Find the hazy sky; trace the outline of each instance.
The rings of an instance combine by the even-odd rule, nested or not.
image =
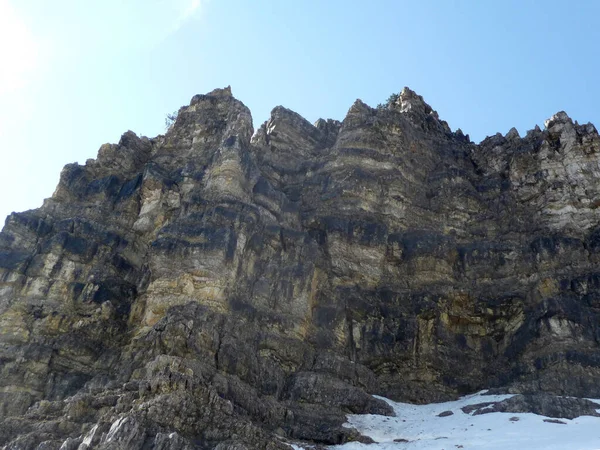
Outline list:
[[[513,125],[522,133],[562,109],[574,119],[600,125],[600,88],[597,81],[600,67],[600,2],[595,0],[571,2],[554,1],[348,0],[0,0],[0,216],[36,207],[54,191],[62,166],[95,157],[101,143],[118,141],[121,134],[130,129],[139,134],[153,136],[163,132],[165,115],[188,103],[193,95],[231,84],[234,95],[252,109],[255,129],[267,118],[271,109],[281,103],[313,121],[320,117],[342,119],[356,97],[374,106],[407,85],[421,94],[453,129],[460,128],[477,141],[496,132],[506,133]]]

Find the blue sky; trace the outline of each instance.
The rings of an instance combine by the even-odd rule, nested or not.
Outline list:
[[[600,64],[600,3],[595,0],[572,2],[518,0],[422,1],[380,0],[363,1],[313,0],[291,1],[283,0],[0,0],[0,216],[38,206],[54,191],[62,166],[95,157],[100,144],[117,141],[126,129],[151,137],[163,132],[165,115],[188,103],[193,95],[231,84],[234,95],[252,109],[255,129],[267,118],[272,107],[281,104],[314,121],[320,117],[342,119],[357,97],[374,106],[407,85],[423,96],[455,130],[459,127],[477,141],[497,132],[505,133],[514,125],[522,134],[561,109],[576,120],[600,125],[600,88],[597,80]]]

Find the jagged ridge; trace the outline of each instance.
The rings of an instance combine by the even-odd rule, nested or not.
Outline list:
[[[342,426],[345,412],[391,413],[389,407],[366,393],[419,402],[446,399],[486,387],[592,397],[600,396],[598,229],[598,133],[591,124],[580,126],[561,112],[522,138],[513,130],[475,144],[458,129],[455,133],[420,96],[405,88],[395,101],[375,110],[357,99],[342,122],[321,119],[314,125],[282,106],[274,109],[269,120],[254,133],[250,111],[225,88],[193,97],[166,135],[148,140],[128,131],[117,145],[102,145],[96,160],[66,166],[54,195],[39,209],[9,216],[0,237],[0,444],[15,448],[76,448],[81,444],[104,448],[284,448],[289,438],[336,444],[359,436]]]

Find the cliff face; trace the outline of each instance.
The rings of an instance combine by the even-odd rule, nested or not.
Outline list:
[[[515,129],[474,144],[459,131],[454,133],[420,97],[406,88],[394,102],[374,110],[357,99],[342,122],[321,119],[314,125],[282,106],[274,109],[269,120],[254,134],[250,112],[227,88],[194,97],[165,136],[149,139],[127,131],[117,145],[102,145],[96,160],[66,166],[54,195],[39,209],[10,215],[0,237],[0,445],[26,449],[145,448],[290,448],[284,443],[297,438],[332,444],[359,437],[341,425],[347,412],[391,414],[389,406],[367,394],[417,402],[441,400],[488,387],[600,398],[600,138],[593,125],[577,125],[562,111],[521,139]]]

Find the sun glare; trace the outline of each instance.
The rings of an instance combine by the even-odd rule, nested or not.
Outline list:
[[[38,58],[38,47],[32,34],[24,22],[22,21],[17,12],[7,0],[0,0],[0,95],[13,91],[21,87],[26,83],[28,78],[35,70]]]

